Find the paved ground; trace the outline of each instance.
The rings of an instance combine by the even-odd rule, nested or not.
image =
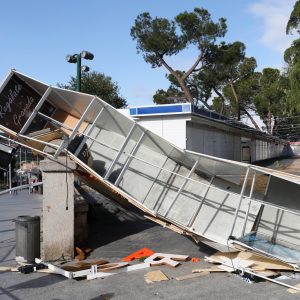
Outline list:
[[[0,273],[0,299],[120,299],[243,299],[295,299],[295,296],[288,293],[285,288],[269,282],[262,282],[250,284],[242,280],[240,276],[232,274],[214,274],[184,281],[176,281],[175,277],[191,273],[193,269],[207,266],[203,260],[199,263],[185,262],[176,269],[164,266],[152,268],[150,270],[161,269],[171,280],[150,284],[145,283],[144,276],[149,270],[143,270],[120,274],[102,279],[96,279],[91,281],[81,280],[71,280],[55,274],[32,273],[27,275],[10,272]],[[90,240],[89,244],[94,250],[90,257],[99,257],[115,261],[143,247],[148,247],[157,252],[183,254],[201,258],[214,252],[213,250],[204,245],[197,245],[189,239],[132,214],[125,219],[98,208],[90,222]],[[40,215],[41,199],[37,194],[28,195],[25,190],[16,196],[8,195],[0,197],[0,266],[10,266],[14,264],[15,250],[14,226],[13,220],[20,215]],[[300,279],[293,279],[285,282],[293,285],[299,283]]]

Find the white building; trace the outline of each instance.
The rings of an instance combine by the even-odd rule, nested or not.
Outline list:
[[[288,143],[275,137],[271,137],[244,124],[227,118],[214,112],[199,108],[189,103],[182,104],[158,105],[149,106],[133,107],[129,109],[122,110],[124,114],[128,115],[148,129],[163,137],[174,144],[184,149],[233,160],[247,162],[254,162],[277,157],[288,155]]]

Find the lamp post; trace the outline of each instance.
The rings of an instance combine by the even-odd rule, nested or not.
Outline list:
[[[85,51],[83,51],[79,54],[67,55],[66,58],[67,62],[72,63],[76,63],[77,65],[77,91],[80,92],[81,92],[81,73],[83,72],[87,72],[89,71],[89,67],[84,65],[85,66],[81,66],[81,58],[89,60],[93,60],[94,56],[91,52]]]

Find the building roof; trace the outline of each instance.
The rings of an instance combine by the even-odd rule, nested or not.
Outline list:
[[[194,116],[224,125],[238,130],[248,134],[254,135],[259,138],[264,139],[275,141],[282,143],[287,143],[287,141],[281,139],[275,136],[272,136],[266,133],[251,127],[247,125],[240,121],[225,116],[210,110],[204,108],[200,108],[197,106],[190,103],[180,103],[178,104],[152,105],[148,106],[141,106],[133,107],[129,108],[129,115],[134,118],[138,118],[151,116],[176,115],[189,114],[192,116]]]

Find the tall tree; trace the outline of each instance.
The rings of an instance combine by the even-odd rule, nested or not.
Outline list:
[[[223,113],[225,105],[226,100],[222,92],[223,89],[229,82],[233,90],[234,88],[234,83],[240,76],[239,68],[241,63],[245,60],[245,45],[240,42],[235,42],[231,44],[222,43],[212,51],[212,63],[204,67],[202,71],[198,73],[195,77],[200,87],[205,90],[210,90],[210,94],[214,93],[217,94],[221,102],[220,111],[218,112]],[[237,103],[240,98],[236,98]]]
[[[287,64],[287,72],[290,83],[290,87],[289,98],[291,106],[291,110],[290,113],[296,113],[300,111],[300,39],[296,39],[289,48],[285,50],[284,57],[285,61]]]
[[[252,57],[245,57],[244,51],[245,47],[243,43],[238,42],[237,41],[233,48],[233,45],[228,48],[229,52],[219,56],[214,70],[208,70],[209,78],[215,78],[216,81],[210,80],[214,85],[214,91],[218,96],[213,99],[213,108],[218,111],[230,117],[236,117],[239,121],[244,114],[249,118],[256,129],[261,130],[250,113],[254,110],[253,100],[258,87],[258,74],[255,70],[256,66],[256,60]]]
[[[276,130],[280,123],[280,118],[284,116],[287,108],[286,103],[286,96],[287,86],[286,77],[280,73],[278,69],[269,68],[265,68],[262,72],[259,79],[259,90],[254,98],[254,102],[257,112],[265,124],[269,134],[273,134],[273,129]]]
[[[142,53],[146,62],[151,64],[153,68],[164,66],[169,73],[176,79],[187,101],[192,102],[193,96],[189,87],[188,82],[191,75],[211,62],[211,49],[215,46],[217,38],[224,37],[227,30],[226,21],[223,17],[216,23],[212,21],[211,16],[207,10],[200,8],[195,8],[193,12],[185,12],[176,16],[174,20],[169,20],[165,18],[153,18],[146,12],[141,14],[136,18],[134,26],[131,29],[131,35],[133,39],[137,41],[137,51]],[[179,72],[167,63],[166,57],[175,55],[192,45],[197,48],[198,54],[194,62],[187,70]],[[202,103],[207,107],[207,103]]]
[[[293,11],[292,11],[288,22],[286,28],[286,32],[287,34],[291,34],[293,30],[297,30],[298,33],[300,33],[300,0],[297,0],[295,4],[294,5]]]
[[[127,102],[124,98],[120,96],[119,92],[119,88],[117,83],[113,81],[111,77],[105,75],[105,74],[94,71],[86,73],[82,73],[81,92],[95,95],[99,97],[111,105],[116,108],[123,108],[127,106]],[[58,84],[59,87],[72,90],[76,90],[76,85],[77,81],[75,77],[71,77],[70,81],[66,84]]]

